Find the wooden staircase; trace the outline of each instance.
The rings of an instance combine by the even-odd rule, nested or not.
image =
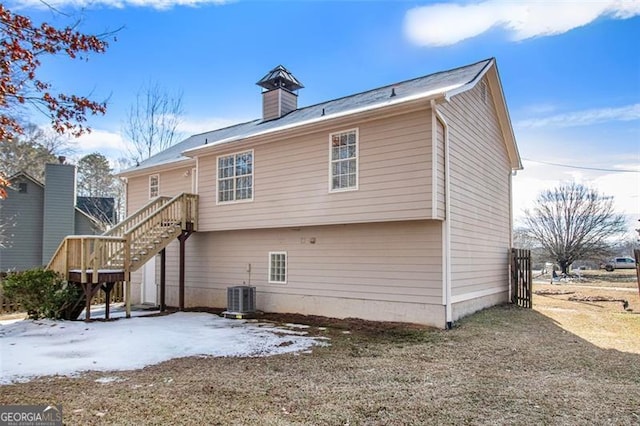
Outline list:
[[[183,193],[173,198],[165,197],[157,197],[102,235],[80,236],[67,236],[60,245],[46,268],[53,270],[64,276],[68,282],[79,285],[83,288],[87,309],[90,305],[91,299],[101,288],[107,293],[107,307],[109,302],[109,292],[115,282],[126,282],[127,317],[130,315],[130,274],[138,269],[175,239],[197,230],[198,207],[198,195]],[[89,319],[89,309],[86,310]]]

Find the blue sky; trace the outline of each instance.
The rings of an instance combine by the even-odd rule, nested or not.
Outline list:
[[[185,114],[182,129],[187,135],[259,117],[261,105],[260,89],[254,84],[272,67],[283,63],[306,87],[300,91],[299,105],[303,106],[486,59],[496,57],[524,167],[514,178],[514,212],[517,218],[541,190],[574,179],[615,197],[617,207],[637,223],[640,210],[640,1],[508,2],[494,0],[440,3],[420,1],[291,1],[123,0],[57,0],[47,2],[72,17],[64,17],[44,8],[39,0],[24,0],[12,5],[15,11],[59,25],[81,18],[80,30],[97,33],[122,28],[106,53],[82,62],[58,58],[45,61],[41,74],[59,89],[109,100],[108,115],[89,121],[95,132],[80,141],[79,154],[97,151],[115,159],[125,147],[120,132],[126,113],[140,87],[154,81],[170,92],[182,92]],[[582,168],[562,167],[543,163],[562,164]]]

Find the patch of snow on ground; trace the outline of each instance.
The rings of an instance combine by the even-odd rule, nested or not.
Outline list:
[[[211,314],[179,312],[171,315],[156,317],[139,317],[109,322],[95,322],[36,320],[26,320],[0,326],[0,385],[40,376],[53,375],[73,375],[83,371],[108,371],[138,369],[174,358],[192,356],[267,356],[308,350],[314,345],[327,345],[323,340],[293,333],[289,330],[276,327],[266,328],[240,320],[225,319]]]
[[[126,380],[127,379],[123,379],[116,376],[105,376],[107,377],[102,377],[95,380],[95,382],[99,383],[104,384],[115,382],[121,382]]]
[[[310,326],[301,324],[289,323],[287,323],[283,325],[290,328],[294,328],[305,329],[310,328]]]
[[[15,319],[1,320],[0,321],[0,326],[12,324],[21,321],[25,319],[23,318],[13,318]]]
[[[126,308],[124,303],[111,303],[110,306],[110,319],[121,318],[126,318]],[[104,319],[105,315],[105,307],[104,303],[99,305],[91,305],[91,319]],[[161,312],[158,310],[149,310],[131,309],[131,317],[144,316]],[[84,320],[86,315],[86,309],[81,312],[81,313],[77,319]]]

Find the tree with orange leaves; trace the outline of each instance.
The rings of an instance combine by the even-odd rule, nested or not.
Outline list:
[[[50,120],[52,128],[60,134],[66,133],[77,137],[91,130],[85,125],[88,115],[104,114],[106,110],[106,103],[93,101],[83,96],[56,92],[51,85],[36,74],[41,63],[40,58],[47,55],[63,55],[73,59],[83,59],[85,54],[105,52],[108,44],[105,40],[106,35],[86,35],[70,27],[58,29],[46,23],[35,25],[28,17],[13,13],[0,3],[0,143],[10,143],[18,135],[22,134],[24,129],[17,117],[17,111],[22,106],[30,105],[47,116]],[[0,197],[6,196],[7,177],[0,177]]]

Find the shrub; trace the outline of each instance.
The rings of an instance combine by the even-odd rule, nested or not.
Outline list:
[[[21,272],[9,273],[2,283],[4,295],[7,299],[20,304],[27,312],[30,318],[35,319],[43,318],[58,319],[70,319],[72,309],[77,302],[81,292],[76,286],[70,285],[59,275],[54,271],[39,269],[34,269]]]

